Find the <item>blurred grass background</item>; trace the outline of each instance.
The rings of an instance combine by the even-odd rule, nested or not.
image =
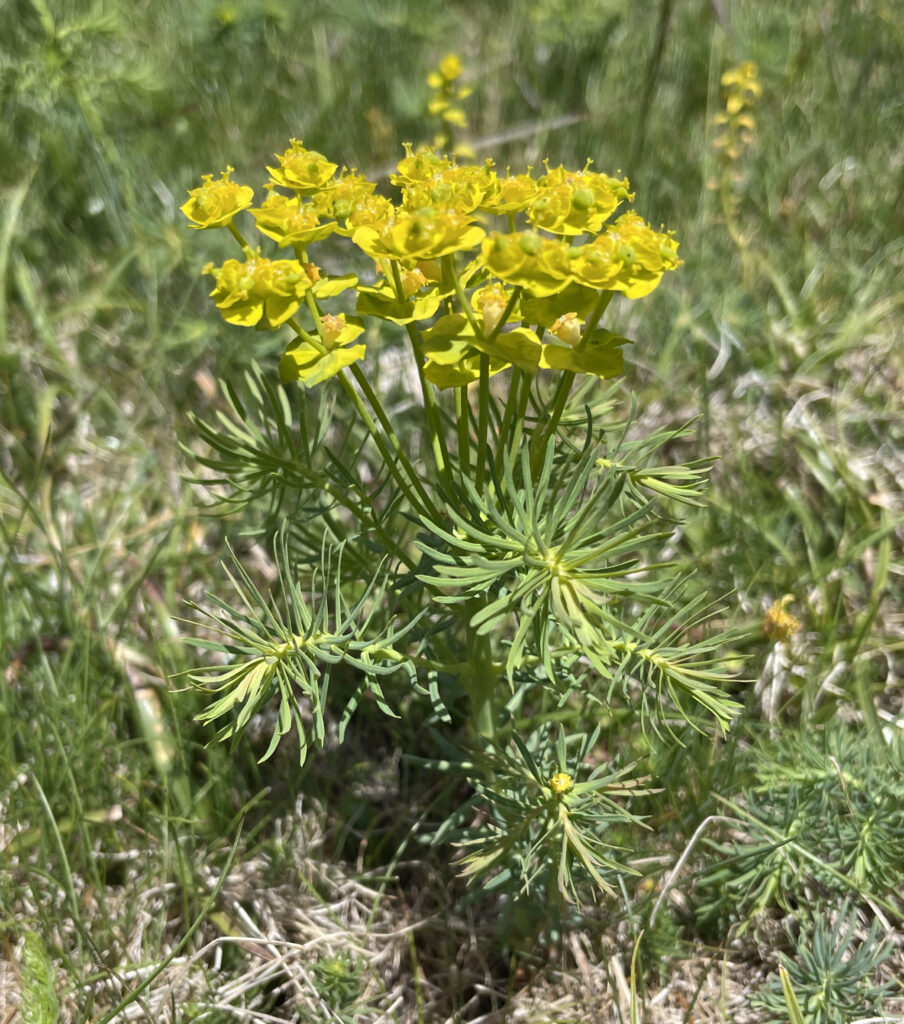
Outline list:
[[[698,569],[698,584],[756,636],[768,604],[790,592],[805,631],[783,658],[752,639],[747,730],[788,734],[774,761],[831,719],[877,733],[901,726],[902,590],[904,138],[904,18],[892,0],[830,0],[793,6],[776,0],[539,0],[486,3],[377,0],[111,3],[6,0],[0,7],[0,457],[0,957],[12,962],[26,932],[38,932],[56,967],[60,1019],[99,1020],[123,991],[108,972],[161,961],[202,911],[250,804],[237,858],[250,866],[266,850],[266,885],[292,860],[273,820],[291,816],[302,789],[322,832],[322,864],[362,855],[361,842],[382,835],[379,809],[357,824],[362,781],[406,739],[387,731],[293,778],[286,766],[258,767],[248,749],[230,755],[192,722],[196,698],[165,683],[193,662],[175,621],[187,601],[222,586],[223,528],[205,520],[184,477],[197,469],[178,447],[191,442],[188,412],[216,409],[216,381],[243,372],[252,357],[273,364],[274,340],[225,326],[209,307],[200,266],[232,252],[228,237],[188,230],[177,208],[202,175],[234,165],[237,179],[260,187],[264,164],[293,137],[366,174],[382,174],[401,156],[400,142],[428,139],[426,75],[450,49],[461,55],[470,87],[468,141],[499,165],[584,164],[631,177],[640,214],[677,232],[686,266],[643,303],[614,305],[609,325],[635,339],[628,376],[644,424],[696,424],[677,456],[717,456],[710,506],[691,517],[676,542],[679,556]],[[752,779],[750,759],[691,741],[662,771],[684,778],[685,805],[662,807],[659,853],[677,850],[715,805],[710,790],[733,800]],[[753,138],[734,169],[732,224],[720,200],[713,119],[722,107],[721,73],[743,59],[757,62],[762,83]],[[673,943],[723,942],[730,922],[702,887],[706,927],[677,921]],[[311,976],[316,993],[353,990],[357,960]],[[221,905],[203,928],[223,936],[240,927]],[[235,521],[228,534],[266,572],[266,561]],[[406,991],[403,1019],[427,1019],[423,995]],[[41,989],[41,969],[18,966],[15,986]],[[283,1004],[260,981],[254,996],[275,1014]],[[891,850],[884,871],[904,872],[904,856]],[[178,1019],[191,1019],[193,994],[182,994]]]

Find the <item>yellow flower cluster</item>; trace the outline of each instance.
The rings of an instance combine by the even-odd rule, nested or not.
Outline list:
[[[265,327],[276,327],[283,323],[297,311],[306,291],[311,287],[311,280],[302,264],[296,260],[271,260],[250,252],[244,262],[229,258],[219,269],[208,263],[203,273],[212,275],[216,283],[211,293],[226,322],[242,326],[257,326],[262,320]]]
[[[302,142],[297,139],[292,139],[289,147],[282,156],[277,155],[279,168],[267,167],[272,179],[276,184],[292,190],[299,195],[312,195],[320,191],[334,175],[339,166],[331,163],[320,153],[305,149]]]
[[[276,241],[281,248],[298,246],[303,248],[330,235],[338,226],[333,220],[322,224],[315,205],[303,202],[300,196],[287,197],[283,194],[272,190],[272,184],[261,207],[251,209],[258,231]]]
[[[458,85],[457,81],[461,77],[463,70],[460,58],[455,54],[450,53],[441,60],[437,69],[428,74],[427,83],[432,91],[427,108],[429,115],[440,118],[443,128],[435,135],[434,143],[441,149],[453,150],[460,155],[473,155],[469,148],[461,145],[456,147],[454,143],[454,130],[467,128],[467,117],[461,102],[471,95],[472,91],[469,87]]]
[[[458,387],[476,379],[487,356],[490,374],[513,365],[532,372],[546,368],[611,377],[620,372],[623,340],[598,327],[599,316],[611,292],[636,300],[654,290],[665,273],[681,265],[673,235],[657,231],[631,210],[612,219],[620,205],[633,199],[628,180],[591,171],[546,166],[544,174],[497,172],[491,160],[477,166],[408,145],[390,181],[398,190],[398,202],[377,193],[375,182],[339,166],[294,138],[270,171],[264,201],[253,207],[253,189],[231,181],[231,167],[216,181],[208,174],[182,208],[194,227],[227,226],[241,240],[232,218],[247,208],[261,234],[294,251],[296,259],[270,260],[246,246],[246,261],[228,260],[220,268],[206,267],[216,282],[212,295],[225,320],[236,325],[277,327],[306,305],[315,324],[306,330],[291,322],[298,335],[280,365],[284,378],[317,383],[365,355],[364,344],[350,344],[364,329],[357,320],[343,321],[320,306],[346,289],[356,289],[355,313],[401,324],[417,323],[426,377],[439,387]],[[344,236],[377,264],[377,283],[365,287],[353,276],[326,278],[308,261],[307,248],[333,235]],[[454,74],[451,63],[437,74]]]
[[[730,164],[738,161],[743,151],[751,145],[757,127],[752,111],[763,90],[758,77],[758,67],[753,61],[746,61],[723,73],[721,83],[725,90],[725,106],[723,111],[714,118],[717,131],[715,146],[722,159]]]
[[[486,233],[473,223],[473,219],[453,209],[439,210],[426,207],[416,212],[403,209],[396,211],[382,221],[356,229],[352,237],[355,244],[376,261],[386,259],[403,261],[436,259],[457,251],[465,251],[476,248]]]
[[[573,282],[594,289],[620,292],[632,299],[643,297],[656,287],[664,273],[681,265],[677,255],[677,243],[670,234],[655,231],[635,213],[625,213],[609,228],[586,245],[574,246],[563,240],[547,238],[533,232],[503,234],[495,233],[484,241],[481,254],[482,263],[499,279],[527,288],[533,296],[547,296],[560,292]]]

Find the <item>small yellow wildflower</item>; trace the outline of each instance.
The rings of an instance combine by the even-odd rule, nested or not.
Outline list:
[[[221,175],[220,179],[215,181],[212,174],[206,174],[202,176],[203,185],[188,192],[189,198],[179,209],[190,220],[194,222],[190,226],[195,229],[204,229],[225,226],[229,224],[237,213],[251,206],[254,198],[253,188],[230,181],[230,175],[235,169],[230,165]]]
[[[390,174],[390,180],[394,185],[403,186],[414,183],[428,181],[453,166],[451,158],[440,156],[433,148],[421,148],[415,154],[411,143],[403,143],[406,155],[397,165],[397,173]]]
[[[297,195],[290,198],[273,190],[271,185],[271,190],[261,207],[251,209],[258,230],[275,241],[281,247],[299,246],[305,247],[330,235],[339,226],[334,222],[321,223],[314,205],[305,202]]]
[[[621,264],[617,277],[607,286],[612,290],[622,291],[629,299],[642,298],[655,289],[666,271],[677,269],[682,264],[677,255],[678,244],[670,234],[656,231],[636,213],[629,212],[622,215],[606,232],[608,239],[605,245],[610,247],[615,243],[615,248],[610,250],[611,258]],[[579,278],[583,283],[590,284],[587,280]],[[593,244],[600,242],[599,237]]]
[[[562,795],[572,789],[574,784],[571,776],[567,773],[563,772],[559,772],[552,776],[549,781],[549,786],[556,795]]]
[[[461,61],[457,55],[449,54],[440,62],[439,69],[428,74],[427,81],[433,92],[428,102],[427,111],[432,116],[441,118],[442,125],[434,140],[437,147],[441,150],[453,150],[459,152],[470,147],[455,146],[452,128],[466,128],[468,123],[464,108],[459,104],[473,92],[469,87],[456,84],[456,80],[461,76],[463,69]]]
[[[320,335],[328,351],[338,346],[343,346],[348,344],[364,332],[360,323],[347,322],[345,314],[334,315],[326,314],[320,318],[321,328]]]
[[[624,263],[618,257],[619,243],[614,236],[607,232],[598,236],[591,242],[574,250],[574,259],[572,265],[572,272],[576,281],[588,287],[608,291],[614,290]]]
[[[290,145],[282,155],[276,155],[280,165],[277,169],[268,165],[267,169],[276,184],[293,190],[300,195],[312,195],[324,189],[339,166],[330,162],[319,152],[306,150],[299,139],[292,139]]]
[[[428,84],[433,88],[439,88],[445,83],[451,83],[462,74],[463,68],[460,58],[455,53],[449,53],[441,60],[438,68],[438,72],[431,72],[428,76]]]
[[[528,219],[536,226],[557,234],[572,235],[599,231],[606,220],[624,199],[633,200],[627,179],[618,179],[587,170],[575,172],[560,167],[546,172],[538,179],[536,196],[528,211]]]
[[[745,152],[752,144],[755,138],[756,124],[752,111],[763,90],[758,78],[757,65],[750,61],[746,61],[724,73],[721,80],[725,90],[725,108],[714,119],[715,130],[714,147],[722,165],[722,187],[729,212],[733,214],[737,212],[739,197],[731,192],[742,184],[742,178],[736,166]],[[719,183],[714,182],[708,187],[718,187]]]
[[[345,220],[351,216],[357,205],[369,199],[377,185],[353,171],[344,171],[340,177],[327,183],[324,189],[313,198],[315,208],[321,217]]]
[[[721,83],[727,90],[726,111],[730,116],[734,116],[745,106],[752,106],[761,95],[763,90],[758,78],[758,65],[752,61],[745,61],[724,73],[721,78]]]
[[[405,184],[403,188],[403,208],[414,211],[427,207],[439,207],[446,210],[454,209],[460,213],[469,214],[481,204],[486,194],[493,186],[492,162],[488,161],[483,167],[473,165],[444,167],[430,177]]]
[[[345,228],[339,229],[338,233],[350,236],[357,228],[384,222],[394,214],[395,209],[389,199],[380,195],[367,195],[353,204],[351,211],[348,215]]]
[[[410,270],[405,271],[401,274],[402,292],[405,298],[408,299],[419,290],[428,284],[428,279],[420,268],[415,268]]]
[[[337,315],[327,314],[320,318],[320,337],[324,351],[309,342],[299,338],[292,342],[280,361],[279,368],[281,379],[285,382],[298,381],[307,388],[311,388],[333,377],[346,367],[364,358],[367,349],[364,344],[351,344],[365,331],[360,322],[348,321],[344,314]]]
[[[216,284],[211,294],[226,321],[241,326],[254,326],[260,323],[267,327],[275,327],[283,323],[296,312],[311,282],[303,266],[296,260],[270,260],[257,254],[250,254],[244,263],[229,258],[219,269],[208,263],[203,272],[214,277]]]
[[[787,594],[773,603],[767,611],[763,621],[763,629],[767,638],[780,642],[788,641],[803,629],[800,620],[786,610],[788,605],[793,601],[793,595]]]
[[[382,223],[376,223],[356,229],[352,236],[354,243],[373,259],[435,259],[450,253],[475,248],[485,236],[483,229],[473,224],[473,219],[454,210],[435,211],[428,207],[415,213],[401,210]]]
[[[519,174],[500,179],[495,177],[479,207],[481,211],[494,214],[513,214],[527,209],[537,195],[537,182],[528,174]]]
[[[494,233],[484,240],[481,251],[480,261],[493,275],[508,283],[523,286],[534,296],[546,296],[562,290],[571,280],[571,248],[567,242],[543,237],[533,232],[518,232],[510,234]]]

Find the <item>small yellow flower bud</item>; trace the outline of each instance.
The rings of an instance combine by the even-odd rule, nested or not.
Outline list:
[[[560,340],[573,347],[577,345],[581,337],[581,322],[578,317],[576,312],[569,312],[559,317],[549,329],[551,333]]]
[[[570,775],[564,772],[559,772],[552,776],[549,781],[549,786],[556,795],[562,795],[572,789],[573,785],[573,781]]]
[[[486,332],[490,335],[496,329],[501,319],[506,307],[506,303],[502,302],[486,302],[483,308],[484,327]]]
[[[462,64],[460,58],[455,54],[447,54],[441,61],[439,67],[439,71],[442,77],[445,81],[450,82],[462,74]]]
[[[343,316],[338,316],[330,314],[326,314],[321,317],[321,335],[328,348],[337,340],[345,328],[346,324]]]
[[[419,269],[415,269],[404,272],[401,277],[403,294],[406,299],[410,298],[413,294],[429,283],[427,278],[423,272]]]
[[[442,271],[441,264],[436,260],[420,260],[417,265],[419,269],[428,281],[438,282],[442,280]]]

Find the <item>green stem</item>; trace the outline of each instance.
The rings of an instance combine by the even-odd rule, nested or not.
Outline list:
[[[537,470],[550,437],[555,433],[565,409],[572,385],[576,375],[573,371],[566,371],[561,376],[555,393],[552,411],[546,424],[534,434],[532,441],[531,466],[533,472]],[[596,328],[603,313],[613,297],[614,292],[601,292],[596,303],[585,324],[579,344],[583,344]]]
[[[508,448],[513,451],[517,449],[507,445],[508,436],[515,418],[517,409],[520,405],[520,396],[525,373],[519,366],[513,366],[508,395],[501,425],[499,431],[499,436],[495,458],[495,466],[498,475],[501,471],[504,452]]]
[[[250,248],[248,244],[240,232],[234,225],[232,221],[230,221],[227,226],[228,229],[243,250],[243,251]]]
[[[442,521],[439,513],[413,467],[369,382],[356,364],[350,368],[356,381],[374,410],[389,440],[390,448],[378,430],[375,423],[343,370],[338,376],[343,387],[370,432],[382,455],[387,468],[400,486],[414,509],[428,516],[435,522]],[[408,480],[398,471],[397,460],[404,467]]]
[[[472,726],[476,734],[491,741],[495,738],[497,713],[495,701],[495,693],[498,680],[497,670],[493,663],[490,639],[487,635],[480,635],[474,630],[469,629],[468,638],[468,652],[471,674],[464,678],[463,682],[469,697]],[[472,615],[480,604],[479,600],[466,605]]]
[[[468,399],[467,387],[463,386],[456,389],[455,395],[456,399],[456,411],[458,446],[458,461],[461,469],[465,476],[470,477],[471,466],[470,457],[470,405]]]
[[[418,328],[413,322],[405,325],[411,345],[419,380],[426,417],[426,422],[437,469],[442,479],[448,484],[449,480],[448,472],[449,460],[439,407],[434,390],[425,377],[422,339]],[[404,301],[404,294],[398,262],[391,260],[390,266],[397,297],[400,301]]]
[[[413,509],[439,521],[438,513],[399,441],[374,391],[357,366],[352,366],[352,373],[367,398],[389,441],[388,445],[344,370],[337,375],[341,385],[358,413],[378,448],[388,470],[402,490]],[[322,354],[328,351],[322,340],[320,311],[312,292],[309,288],[305,293],[305,303],[314,321],[317,334],[312,334],[304,330],[295,318],[291,318],[286,322],[299,336]],[[226,227],[244,250],[248,249],[248,243],[231,221]],[[307,263],[307,253],[296,251],[296,255]],[[398,462],[403,466],[408,479],[399,471]]]
[[[385,440],[376,428],[376,424],[365,408],[343,369],[338,375],[341,384],[367,427],[379,449],[388,470],[402,489],[412,507],[428,514],[436,514],[436,510],[420,479],[403,448],[376,394],[358,365],[352,365],[350,369],[355,380],[367,399],[389,442],[392,452],[387,448]],[[320,340],[314,346],[326,351],[322,341],[321,313],[312,292],[309,288],[305,293],[305,302],[314,322]],[[398,469],[396,462],[401,463],[408,478],[404,479]],[[307,251],[296,252],[302,261],[307,262]],[[294,321],[290,321],[294,329],[298,329]],[[299,331],[307,340],[311,337]]]
[[[466,317],[475,337],[480,337],[482,333],[481,328],[474,314],[454,267],[454,258],[451,254],[442,257],[442,264],[445,272],[445,276],[451,278],[460,309]]]
[[[488,443],[489,411],[489,356],[482,352],[480,356],[479,399],[477,441],[477,460],[475,485],[479,494],[483,493]]]

